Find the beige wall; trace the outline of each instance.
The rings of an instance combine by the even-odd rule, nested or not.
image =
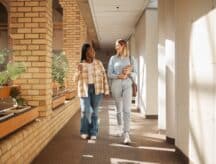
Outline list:
[[[166,78],[165,80],[166,72],[166,59],[165,48],[166,26],[165,28],[166,20],[166,15],[165,0],[161,0],[159,1],[158,2],[158,128],[161,129],[166,129]]]
[[[160,123],[160,111],[166,111],[167,120],[166,128],[168,137],[175,137],[176,145],[183,153],[189,157],[192,163],[209,164],[216,163],[215,151],[216,143],[215,139],[216,133],[216,125],[215,121],[216,113],[216,43],[215,39],[216,37],[216,9],[212,9],[216,5],[210,0],[159,0],[159,31],[158,54],[159,58],[159,102],[163,101],[159,106],[159,125]],[[166,95],[165,100],[160,97],[161,92],[163,96]],[[166,78],[164,83],[164,73]],[[167,103],[164,105],[164,100]],[[166,90],[163,89],[165,85]]]
[[[138,106],[140,110],[143,114],[146,114],[146,108],[147,96],[146,86],[147,88],[146,75],[146,61],[144,60],[146,41],[145,35],[146,33],[145,20],[145,16],[143,15],[138,24],[136,27],[135,34],[135,40],[137,56],[138,74],[137,79],[138,83]]]
[[[158,106],[159,110],[159,128],[163,127],[166,128],[166,135],[171,138],[175,138],[176,134],[176,126],[175,99],[175,22],[175,17],[174,19],[175,13],[175,9],[174,7],[175,1],[171,0],[162,0],[160,1],[159,2],[159,42],[158,49],[159,51],[158,56],[159,79],[158,84],[159,82],[159,89],[158,96],[159,102]]]
[[[190,43],[190,61],[189,65],[190,73],[190,79],[189,83],[190,87],[189,94],[190,92],[190,101],[189,105],[190,109],[190,127],[189,132],[190,136],[189,145],[191,148],[189,152],[190,155],[194,161],[199,161],[199,163],[216,163],[215,150],[216,144],[215,139],[216,125],[215,121],[216,105],[216,53],[216,29],[216,9],[209,12],[206,10],[211,9],[211,1],[205,1],[198,3],[195,7],[199,9],[198,11],[194,10],[192,11],[195,19],[193,20],[191,28]]]
[[[138,66],[139,70],[138,75],[138,90],[139,92],[138,105],[142,112],[146,115],[157,115],[157,60],[157,37],[158,39],[157,32],[157,10],[151,9],[147,9],[137,25],[135,32],[136,47],[136,51],[138,58]]]
[[[215,119],[216,103],[215,105],[216,95],[215,60],[215,37],[216,33],[215,28],[216,28],[215,24],[216,16],[215,11],[212,10],[212,5],[213,1],[209,0],[176,0],[175,9],[176,7],[176,84],[176,105],[175,103],[177,114],[177,132],[176,145],[187,155],[188,155],[193,162],[202,164],[204,163],[209,164],[216,163],[215,150],[215,130],[216,128]]]

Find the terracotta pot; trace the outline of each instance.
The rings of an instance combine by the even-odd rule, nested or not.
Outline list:
[[[6,98],[10,96],[10,94],[11,86],[0,86],[0,98]]]
[[[0,98],[6,98],[10,96],[11,87],[12,88],[17,88],[19,90],[22,88],[18,85],[13,85],[11,86],[0,86]]]

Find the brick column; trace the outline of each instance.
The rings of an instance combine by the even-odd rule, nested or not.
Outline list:
[[[62,5],[63,11],[63,25],[64,41],[63,48],[67,56],[69,63],[68,81],[68,87],[71,89],[76,90],[76,87],[72,80],[73,79],[73,75],[75,71],[77,63],[80,61],[80,56],[81,44],[85,39],[86,41],[84,34],[86,30],[83,28],[86,28],[85,23],[80,12],[80,10],[76,0],[60,0],[60,4]]]
[[[14,51],[14,60],[24,62],[27,67],[27,72],[23,74],[21,78],[15,81],[15,83],[21,85],[21,89],[23,97],[28,100],[29,105],[36,106],[41,106],[40,111],[40,116],[47,116],[51,111],[51,97],[52,90],[51,85],[51,61],[52,39],[52,29],[53,25],[52,20],[52,2],[49,0],[21,0],[10,0],[9,26],[11,39],[12,39],[12,48]]]
[[[81,36],[80,40],[81,38],[81,43],[86,42],[88,42],[87,31],[87,26],[84,19],[83,20],[83,16],[81,16],[80,19],[81,32]]]

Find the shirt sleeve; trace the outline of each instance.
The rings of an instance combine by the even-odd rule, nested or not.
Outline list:
[[[114,73],[114,60],[113,56],[112,56],[109,61],[108,66],[108,78],[113,79],[117,79],[118,77],[118,75]]]
[[[74,74],[73,79],[74,82],[77,83],[79,79],[81,72],[77,69]]]
[[[109,87],[107,77],[106,72],[102,63],[100,62],[101,67],[103,72],[103,79],[104,85],[103,83],[104,87],[104,93],[105,95],[109,95]]]

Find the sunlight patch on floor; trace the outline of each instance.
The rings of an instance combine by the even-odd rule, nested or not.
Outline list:
[[[89,138],[88,143],[89,144],[95,144],[96,142],[96,140],[90,140]]]
[[[177,151],[173,148],[159,147],[144,146],[134,146],[121,144],[113,143],[111,144],[110,145],[110,146],[117,147],[129,148],[138,149],[152,150],[157,151],[162,151],[173,152]]]
[[[151,150],[162,151],[175,152],[175,149],[173,148],[168,148],[154,147],[140,146],[136,147],[139,149]]]
[[[93,158],[95,156],[87,154],[86,155],[82,155],[82,157],[87,158]]]
[[[111,158],[110,160],[111,164],[158,164],[160,163],[152,162],[147,162],[137,161],[124,159],[116,158]]]
[[[119,130],[118,132],[117,123],[116,116],[116,112],[114,111],[109,110],[108,113],[109,117],[108,115],[109,121],[109,135],[112,136],[118,136]]]

